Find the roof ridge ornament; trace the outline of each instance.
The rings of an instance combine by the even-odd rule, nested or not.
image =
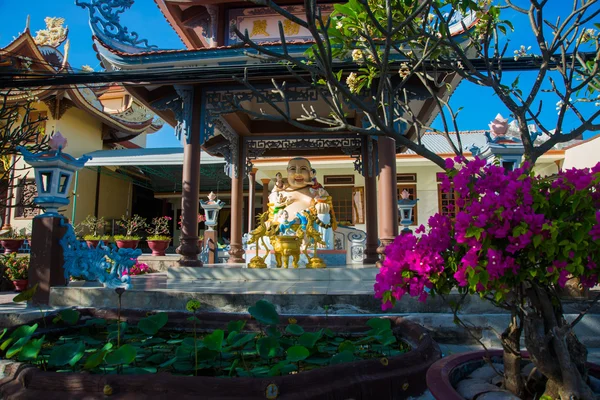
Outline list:
[[[134,0],[93,0],[86,2],[80,0],[76,0],[75,4],[81,8],[88,9],[90,24],[94,30],[100,32],[109,38],[114,39],[122,43],[134,46],[142,45],[147,49],[159,48],[155,45],[149,45],[147,39],[139,39],[138,33],[134,32],[129,32],[127,27],[120,25],[120,15],[134,4]]]

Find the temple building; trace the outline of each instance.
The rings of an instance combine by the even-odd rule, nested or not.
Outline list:
[[[46,87],[30,91],[11,90],[5,99],[9,105],[33,101],[28,117],[30,121],[40,121],[37,125],[40,140],[58,131],[68,139],[68,152],[77,157],[97,150],[145,147],[146,137],[161,128],[164,122],[125,90],[122,85],[73,85],[65,88]],[[132,184],[133,180],[124,174],[118,173],[114,167],[91,167],[79,172],[73,189],[75,193],[70,204],[62,213],[76,224],[80,222],[88,215],[102,216],[109,221],[132,213],[132,198],[139,194],[138,186]],[[48,73],[75,72],[68,61],[69,47],[67,28],[63,26],[65,19],[48,17],[45,21],[47,27],[32,34],[29,26],[6,46],[0,49],[0,68],[29,70],[33,73],[38,72]],[[8,207],[2,216],[4,229],[13,227],[16,231],[31,230],[31,219],[40,212],[39,208],[29,208],[20,204],[30,204],[36,192],[33,174],[24,162],[18,157],[12,178],[14,187],[8,195]]]
[[[93,46],[103,67],[108,71],[183,71],[187,68],[207,68],[201,79],[188,80],[165,73],[163,82],[149,85],[125,85],[129,93],[175,128],[184,148],[177,156],[182,164],[181,175],[175,173],[179,164],[162,165],[162,175],[181,177],[181,183],[173,183],[173,190],[169,192],[161,188],[154,191],[156,197],[170,200],[174,210],[181,210],[182,220],[178,251],[182,256],[180,265],[198,266],[198,227],[196,219],[201,192],[207,192],[206,180],[214,187],[215,172],[204,173],[205,160],[223,159],[228,178],[219,185],[219,197],[229,205],[220,216],[220,228],[229,228],[230,240],[229,263],[248,262],[244,248],[244,234],[255,228],[255,216],[274,204],[269,197],[275,185],[278,171],[285,177],[289,162],[300,157],[308,159],[316,180],[329,193],[329,213],[339,233],[349,226],[362,232],[364,242],[357,256],[358,262],[372,263],[378,259],[378,252],[397,235],[399,222],[397,204],[400,193],[406,189],[411,199],[420,199],[412,215],[412,226],[426,222],[428,217],[438,211],[452,215],[456,210],[452,193],[442,193],[438,183],[438,174],[443,171],[431,162],[397,145],[392,138],[360,136],[346,132],[329,133],[304,131],[289,123],[270,121],[259,116],[275,112],[269,103],[281,104],[281,99],[273,95],[271,79],[274,73],[279,83],[293,77],[285,70],[256,56],[257,51],[242,44],[230,31],[231,24],[249,32],[252,40],[279,49],[277,23],[283,22],[289,54],[301,55],[311,46],[310,35],[268,8],[240,2],[194,0],[190,1],[156,0],[157,5],[185,45],[185,49],[177,50],[158,49],[119,25],[120,8],[103,14],[117,30],[109,32],[96,20],[97,10],[93,4],[82,4],[92,17]],[[321,94],[313,88],[297,84],[288,86],[286,95],[293,118],[300,117],[305,106],[327,115],[329,109]],[[438,116],[432,98],[424,97],[416,82],[410,109],[429,125]],[[461,140],[468,145],[465,155],[479,154],[490,140],[488,131],[466,132]],[[564,158],[564,149],[555,149],[540,158],[538,169],[547,175],[556,172]],[[425,145],[440,156],[453,156],[450,146],[442,136],[421,132]],[[246,71],[255,90],[250,90],[230,77],[239,75]],[[116,153],[92,154],[97,164],[110,164]],[[347,118],[360,125],[364,115],[348,107]],[[138,165],[158,166],[153,160],[140,154]],[[446,76],[453,89],[461,82],[458,76]],[[301,5],[290,5],[288,10],[301,15],[303,10]],[[323,13],[331,12],[331,5],[320,4]],[[356,232],[347,231],[341,239],[342,243]],[[463,31],[459,22],[453,31],[458,35]],[[409,129],[404,134],[412,138],[418,133]],[[448,99],[452,91],[441,94]],[[511,164],[517,160],[508,156]]]

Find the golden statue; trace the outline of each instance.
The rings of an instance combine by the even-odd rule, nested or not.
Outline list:
[[[337,225],[332,205],[331,198],[327,192],[317,181],[309,160],[298,157],[289,161],[287,169],[287,183],[284,183],[281,174],[277,173],[277,181],[269,198],[268,211],[258,216],[259,225],[250,235],[249,244],[256,243],[256,255],[249,263],[249,268],[266,268],[265,260],[269,253],[269,249],[264,240],[266,236],[274,251],[277,267],[287,268],[289,264],[289,257],[293,257],[292,266],[297,269],[301,252],[305,254],[308,260],[307,268],[325,268],[325,263],[317,255],[317,248],[333,248],[333,231]],[[259,256],[259,240],[265,248],[267,254],[263,257]],[[309,247],[314,247],[312,258],[308,253]]]

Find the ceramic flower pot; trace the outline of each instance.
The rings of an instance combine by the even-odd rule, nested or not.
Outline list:
[[[165,256],[165,252],[168,247],[169,247],[170,241],[171,240],[148,240],[147,242],[149,247],[152,251],[152,256]]]
[[[95,249],[98,245],[100,241],[101,240],[86,240],[86,243],[90,249]]]
[[[0,243],[4,248],[4,254],[16,253],[23,244],[24,243],[24,239],[2,239]]]
[[[116,240],[116,244],[118,248],[123,248],[136,249],[138,245],[139,241],[140,240]]]
[[[19,279],[21,280],[16,280],[12,281],[13,285],[15,286],[15,290],[18,292],[20,292],[26,290],[28,286],[28,279]]]

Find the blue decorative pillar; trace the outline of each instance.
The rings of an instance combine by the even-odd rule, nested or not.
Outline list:
[[[38,285],[38,289],[31,301],[36,304],[49,304],[50,287],[65,285],[66,281],[63,270],[63,250],[60,241],[66,230],[65,225],[61,222],[65,219],[59,212],[59,208],[67,206],[69,202],[68,196],[73,174],[84,166],[90,158],[86,156],[76,159],[62,151],[66,146],[66,140],[57,132],[50,140],[50,146],[51,150],[37,154],[33,154],[23,147],[16,148],[22,153],[25,162],[34,168],[37,193],[34,203],[44,209],[44,213],[35,217],[32,224],[31,254],[29,269],[29,286]]]

